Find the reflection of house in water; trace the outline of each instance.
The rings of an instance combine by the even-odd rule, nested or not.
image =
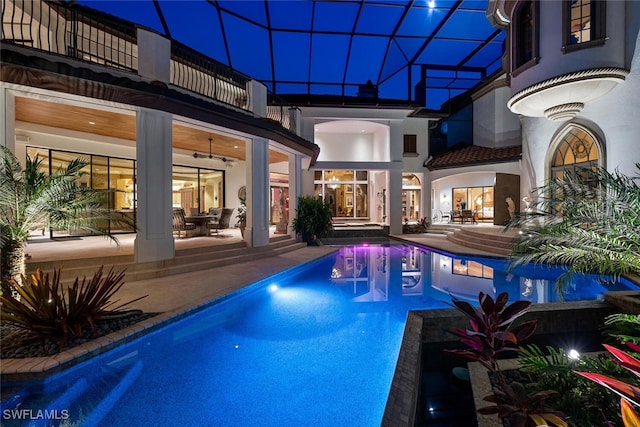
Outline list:
[[[423,292],[423,284],[422,265],[421,261],[424,256],[424,251],[417,247],[405,246],[402,251],[402,295],[421,295]]]
[[[550,297],[550,295],[554,295],[552,283],[548,280],[544,279],[534,279],[527,277],[520,277],[520,283],[521,299],[528,300],[537,303],[542,303],[547,302]]]
[[[484,265],[478,262],[469,260],[461,259],[453,259],[452,265],[453,267],[453,274],[471,276],[485,278],[489,279],[493,279],[494,275],[493,272],[493,268]]]
[[[524,299],[537,303],[545,303],[563,299],[572,300],[589,299],[603,288],[596,278],[581,277],[578,282],[559,291],[554,283],[565,271],[560,267],[554,268],[529,266],[509,268],[509,261],[503,259],[475,257],[462,257],[434,252],[409,245],[344,246],[340,248],[331,270],[331,284],[354,303],[389,303],[391,307],[397,308],[399,303],[411,309],[448,306],[452,298],[463,299],[477,305],[479,292],[485,293],[495,299],[498,293],[507,291],[511,300]]]
[[[388,297],[388,270],[385,265],[388,254],[388,248],[382,247],[372,247],[346,246],[341,248],[332,269],[331,280],[334,284],[340,287],[347,293],[351,294],[355,301],[386,301]]]
[[[478,262],[440,254],[434,253],[432,259],[432,273],[431,280],[432,288],[456,298],[477,301],[479,293],[483,292],[495,298],[496,290],[494,284],[494,272],[493,268]]]

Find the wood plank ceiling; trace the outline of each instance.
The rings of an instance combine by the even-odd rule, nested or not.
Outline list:
[[[107,111],[23,97],[16,97],[16,120],[30,123],[112,137],[126,140],[135,141],[136,137],[136,120],[135,115]],[[209,155],[209,138],[213,138],[212,155],[245,161],[245,141],[231,136],[189,127],[173,123],[172,132],[173,148],[199,153],[205,155]],[[270,148],[269,153],[269,163],[287,161],[287,155]]]

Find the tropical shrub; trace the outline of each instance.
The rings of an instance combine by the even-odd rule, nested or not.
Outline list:
[[[640,315],[636,315],[620,313],[616,313],[605,317],[603,329],[606,335],[616,341],[624,343],[629,342],[640,346]]]
[[[333,229],[331,205],[321,199],[310,196],[304,196],[299,198],[295,216],[292,223],[295,232],[301,239],[309,244],[317,244],[320,238],[327,237]]]
[[[553,409],[564,413],[571,425],[580,426],[611,425],[621,425],[619,398],[613,393],[582,377],[576,377],[574,370],[579,369],[586,372],[597,372],[615,377],[624,380],[631,380],[631,375],[623,368],[614,362],[612,358],[605,354],[583,355],[578,358],[571,357],[562,349],[556,349],[550,346],[544,351],[536,345],[530,344],[522,347],[518,357],[519,370],[530,377],[526,388],[533,392],[543,390],[552,389],[557,392],[553,400]]]
[[[640,187],[637,182],[640,177],[640,164],[636,164],[639,173],[631,178],[616,171],[612,173],[603,168],[581,169],[560,179],[553,179],[548,184],[537,189],[538,199],[532,204],[532,212],[517,218],[508,224],[507,228],[518,227],[523,231],[514,251],[515,264],[521,264],[531,262],[563,265],[567,267],[567,272],[560,282],[574,273],[595,273],[617,277],[624,274],[640,272]]]
[[[459,328],[452,332],[460,338],[460,342],[467,347],[463,349],[449,349],[444,352],[468,361],[480,362],[496,380],[497,386],[484,400],[495,404],[478,409],[478,413],[487,415],[496,414],[500,419],[509,418],[514,426],[528,426],[532,421],[536,425],[546,425],[567,426],[562,413],[547,408],[545,400],[556,392],[551,389],[528,394],[523,384],[514,381],[508,382],[498,363],[498,359],[509,353],[518,353],[519,343],[533,335],[538,321],[532,320],[515,325],[515,321],[527,311],[532,302],[521,300],[508,305],[508,293],[500,293],[494,302],[489,295],[479,292],[479,308],[475,308],[467,302],[452,298],[453,306],[461,312],[469,319],[471,329]]]
[[[20,283],[13,277],[9,285],[15,292],[7,292],[0,296],[2,308],[0,315],[2,320],[38,337],[58,339],[62,350],[70,337],[82,335],[85,328],[89,327],[96,335],[95,322],[106,317],[119,313],[126,306],[145,297],[143,296],[120,304],[112,299],[124,284],[124,271],[114,272],[112,268],[104,278],[102,266],[90,280],[76,278],[72,285],[65,290],[60,283],[61,269],[54,270],[52,277],[39,269],[29,279],[22,274]]]
[[[30,231],[36,224],[47,224],[52,229],[69,232],[74,231],[90,234],[102,235],[117,241],[114,235],[100,225],[116,219],[133,228],[134,224],[128,218],[116,217],[115,213],[102,205],[106,192],[82,186],[79,179],[86,173],[83,169],[88,165],[88,160],[78,159],[70,161],[66,167],[59,168],[49,175],[42,169],[42,159],[27,157],[24,169],[9,148],[0,145],[0,282],[3,292],[8,290],[11,277],[18,279],[25,273],[25,243],[30,235]]]
[[[637,384],[637,378],[640,377],[640,360],[635,358],[629,354],[612,346],[604,344],[604,347],[616,358],[616,362],[636,376],[636,382],[627,382],[599,373],[587,372],[575,370],[577,374],[595,382],[611,390],[621,397],[620,404],[622,421],[625,427],[635,427],[640,425],[640,417],[636,409],[640,407],[640,388]],[[636,353],[640,353],[640,346],[626,341],[627,346]]]

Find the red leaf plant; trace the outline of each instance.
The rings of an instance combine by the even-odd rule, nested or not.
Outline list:
[[[508,305],[508,293],[500,293],[495,301],[487,294],[479,292],[479,307],[475,308],[467,302],[452,298],[452,305],[469,319],[470,329],[457,328],[453,332],[467,348],[463,349],[448,349],[444,351],[452,355],[469,361],[481,363],[496,379],[498,384],[490,395],[483,400],[496,404],[478,409],[480,414],[497,414],[499,418],[510,417],[514,426],[527,426],[532,422],[536,425],[546,425],[551,424],[563,427],[567,426],[562,413],[544,409],[544,399],[557,392],[548,390],[528,395],[523,384],[515,382],[507,383],[498,363],[498,359],[509,352],[518,352],[520,342],[530,337],[534,332],[537,325],[537,320],[529,320],[516,325],[515,321],[525,314],[532,302],[521,300]]]
[[[608,388],[617,394],[621,396],[621,411],[622,417],[625,427],[636,427],[640,426],[640,417],[632,405],[640,408],[640,388],[636,386],[617,379],[606,376],[598,373],[575,371],[578,374]],[[602,344],[615,358],[617,363],[625,368],[640,378],[640,361],[629,354],[621,350],[606,344]],[[631,342],[624,343],[634,352],[640,353],[640,346]]]

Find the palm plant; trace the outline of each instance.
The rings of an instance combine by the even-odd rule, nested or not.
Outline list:
[[[636,164],[638,171],[637,176],[629,177],[616,171],[612,173],[603,168],[580,169],[579,173],[567,174],[561,179],[554,179],[537,190],[540,197],[533,205],[535,213],[517,218],[506,227],[520,227],[523,231],[514,252],[516,265],[531,262],[566,265],[568,269],[563,279],[574,273],[595,273],[617,277],[624,274],[640,272],[640,187],[637,182],[640,177],[640,164]]]
[[[76,231],[84,233],[102,235],[112,239],[117,243],[117,239],[106,229],[100,226],[115,218],[111,210],[100,205],[104,198],[104,192],[81,186],[79,178],[86,173],[82,170],[88,165],[88,161],[83,159],[72,160],[66,167],[59,168],[49,175],[42,170],[42,160],[37,157],[33,158],[27,157],[24,169],[9,148],[0,147],[0,274],[3,292],[9,291],[8,284],[11,278],[19,279],[25,272],[25,244],[30,235],[30,231],[35,225],[45,223],[52,229],[65,232]],[[125,218],[118,218],[119,221],[127,222],[130,227],[134,225]]]
[[[304,196],[299,199],[295,217],[292,224],[295,232],[304,241],[311,245],[318,244],[318,239],[327,236],[333,231],[332,214],[331,208],[329,203],[313,196]]]

